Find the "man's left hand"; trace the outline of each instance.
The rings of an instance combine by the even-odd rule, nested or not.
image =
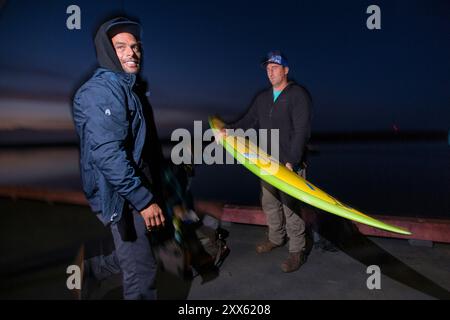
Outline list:
[[[289,163],[289,162],[284,165],[291,171],[293,171],[293,167],[292,164]]]

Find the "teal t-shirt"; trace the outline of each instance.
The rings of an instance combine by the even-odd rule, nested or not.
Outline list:
[[[283,91],[279,91],[273,90],[273,99],[274,99],[273,101],[275,102],[281,93]]]

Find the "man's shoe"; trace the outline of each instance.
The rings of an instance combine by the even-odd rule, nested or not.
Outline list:
[[[281,246],[282,245],[277,245],[273,243],[269,240],[264,241],[266,242],[261,243],[256,246],[256,251],[258,254],[265,253],[272,251],[273,249]]]
[[[282,271],[287,273],[295,271],[299,269],[306,261],[306,255],[302,252],[290,252],[287,259],[281,264],[281,267]]]

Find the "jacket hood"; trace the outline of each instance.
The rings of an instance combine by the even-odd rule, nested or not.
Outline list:
[[[115,35],[121,32],[128,32],[134,35],[138,41],[141,39],[141,27],[138,23],[123,17],[119,17],[110,20],[102,24],[98,30],[94,39],[98,63],[100,67],[108,69],[115,72],[124,72],[111,41],[111,38]]]

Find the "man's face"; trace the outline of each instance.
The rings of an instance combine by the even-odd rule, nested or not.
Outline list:
[[[111,39],[114,48],[124,71],[124,72],[129,73],[136,74],[140,71],[141,49],[141,45],[132,34],[128,33],[119,33]]]
[[[287,75],[289,71],[289,68],[273,63],[268,63],[266,67],[267,74],[268,78],[271,83],[273,87],[277,87],[283,83],[285,81],[287,81]]]

